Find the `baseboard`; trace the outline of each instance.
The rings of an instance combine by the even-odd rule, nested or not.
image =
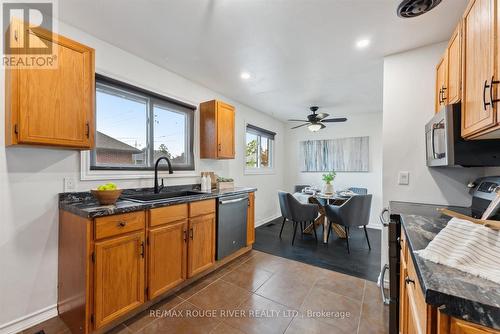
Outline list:
[[[278,214],[276,214],[269,217],[263,218],[265,219],[260,219],[260,220],[255,222],[255,227],[257,227],[265,224],[275,219],[282,217],[280,213]]]
[[[22,317],[14,320],[5,324],[0,324],[0,334],[13,334],[18,333],[42,322],[54,317],[58,315],[57,308],[57,304],[44,308]]]

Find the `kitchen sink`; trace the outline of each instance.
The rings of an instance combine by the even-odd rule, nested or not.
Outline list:
[[[202,193],[194,191],[177,191],[173,192],[168,192],[155,194],[155,193],[131,194],[123,194],[121,197],[126,200],[142,203],[149,203],[160,202],[169,199],[175,198],[179,198],[196,195],[200,195]]]

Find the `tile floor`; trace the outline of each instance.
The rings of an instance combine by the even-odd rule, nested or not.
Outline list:
[[[238,333],[242,334],[293,333],[360,333],[388,333],[388,309],[381,301],[380,292],[375,283],[361,279],[260,252],[254,250],[177,293],[112,330],[113,334],[144,333],[187,333],[191,334],[204,333]],[[56,317],[23,332],[32,334],[42,329],[48,334],[70,333],[60,319]]]

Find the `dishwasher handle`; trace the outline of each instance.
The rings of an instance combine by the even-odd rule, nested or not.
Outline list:
[[[221,200],[220,199],[219,204],[223,205],[226,204],[235,203],[243,201],[247,201],[248,199],[247,197],[243,197],[241,198],[226,200]]]

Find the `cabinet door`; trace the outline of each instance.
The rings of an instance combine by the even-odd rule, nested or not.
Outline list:
[[[403,334],[408,332],[407,331],[408,311],[407,307],[408,303],[407,291],[406,286],[405,279],[407,276],[407,272],[406,263],[403,256],[403,251],[401,251],[400,279],[400,285],[399,308],[400,306],[399,315],[399,333]]]
[[[215,214],[210,214],[208,215],[201,216],[189,219],[188,261],[188,277],[191,277],[211,267],[215,261]]]
[[[249,193],[249,197],[247,215],[247,247],[255,242],[255,193]]]
[[[148,250],[148,268],[149,278],[148,283],[149,298],[152,299],[174,287],[182,282],[186,279],[187,245],[187,233],[188,225],[186,220],[156,228],[149,231]]]
[[[494,11],[497,0],[473,0],[469,5],[464,15],[463,26],[463,86],[462,117],[462,136],[467,137],[486,129],[496,124],[496,116],[493,106],[484,104],[490,102],[489,90],[487,86],[490,82],[495,73],[494,67],[495,63],[494,59],[496,42],[494,33],[495,13]]]
[[[450,105],[459,102],[461,99],[461,25],[459,24],[454,33],[450,41],[448,48],[448,78],[447,101]]]
[[[217,101],[217,141],[218,145],[217,149],[219,158],[234,158],[235,154],[234,139],[235,115],[234,108],[227,104]]]
[[[93,146],[94,136],[93,132],[94,124],[94,50],[60,36],[55,36],[51,43],[52,36],[37,30],[27,30],[31,35],[35,35],[42,40],[52,44],[57,52],[57,67],[53,69],[18,69],[13,71],[16,77],[15,84],[11,92],[13,99],[17,97],[19,105],[17,131],[17,142],[23,144],[32,144],[51,145],[80,148],[89,148]]]
[[[447,52],[440,61],[436,69],[436,113],[446,104],[447,94],[447,84],[446,80],[447,72]]]
[[[94,288],[94,309],[95,327],[98,328],[114,320],[140,305],[144,302],[144,232],[137,232],[132,234],[95,243]]]

